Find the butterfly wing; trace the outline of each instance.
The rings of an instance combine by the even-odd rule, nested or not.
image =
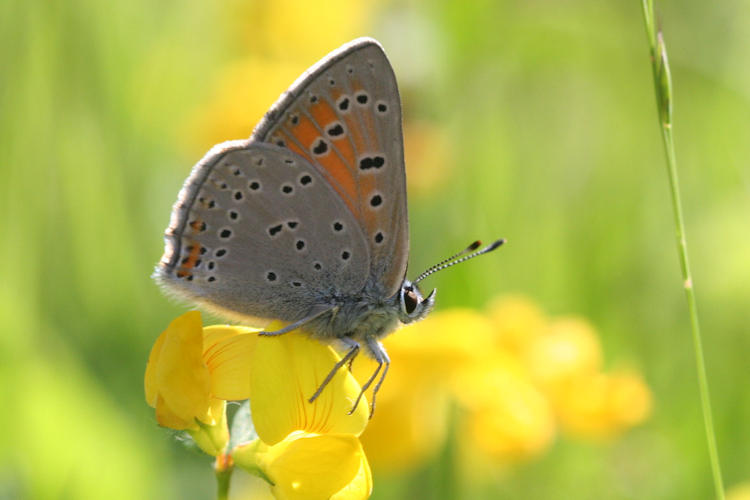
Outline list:
[[[252,134],[253,139],[285,147],[308,160],[330,184],[361,227],[370,250],[370,281],[388,298],[397,292],[405,276],[408,256],[408,225],[400,99],[394,72],[381,46],[374,39],[362,38],[345,45],[327,56],[298,79],[270,110]]]
[[[165,238],[165,252],[155,274],[158,281],[177,295],[205,305],[223,314],[244,319],[279,319],[290,322],[300,320],[330,305],[332,295],[358,293],[365,284],[370,262],[367,245],[359,225],[340,197],[319,171],[303,158],[288,149],[250,141],[234,141],[217,146],[194,168],[178,197]]]

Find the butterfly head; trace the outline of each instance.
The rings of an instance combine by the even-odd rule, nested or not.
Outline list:
[[[400,290],[400,303],[399,318],[401,322],[405,324],[422,319],[431,311],[434,306],[436,289],[433,289],[431,293],[425,298],[423,296],[417,284],[405,279]]]
[[[401,322],[405,324],[424,318],[434,308],[436,288],[424,299],[418,286],[418,282],[436,272],[494,250],[502,245],[506,240],[500,239],[480,250],[477,250],[482,242],[476,241],[460,252],[427,269],[412,281],[404,280],[399,295],[400,301],[399,318]]]

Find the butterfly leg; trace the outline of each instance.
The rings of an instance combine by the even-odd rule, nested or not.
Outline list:
[[[348,337],[340,338],[349,348],[348,352],[339,360],[329,372],[326,377],[312,396],[307,400],[311,403],[314,402],[335,375],[342,367],[348,363],[349,367],[360,350],[360,344]]]
[[[362,387],[360,392],[353,406],[347,414],[352,414],[356,409],[363,395],[375,380],[382,369],[384,369],[373,391],[373,395],[370,410],[369,418],[373,417],[375,405],[375,398],[384,380],[390,365],[390,360],[382,344],[373,338],[367,338],[367,345],[372,355],[379,364],[375,371]]]
[[[315,312],[307,317],[286,326],[278,330],[272,331],[264,331],[258,332],[258,335],[263,336],[278,336],[292,331],[300,327],[329,312],[335,313],[339,307],[326,307]]]
[[[378,362],[378,366],[375,371],[372,375],[365,383],[361,388],[359,395],[356,399],[354,404],[348,413],[349,415],[353,414],[365,392],[370,386],[373,382],[382,368],[383,364],[382,362]]]
[[[372,341],[368,341],[368,346],[372,351],[376,346],[379,350],[379,353],[385,366],[379,380],[378,381],[373,390],[370,412],[369,418],[372,418],[375,410],[376,396],[380,389],[387,375],[390,365],[390,359],[383,345],[378,341],[370,340]]]

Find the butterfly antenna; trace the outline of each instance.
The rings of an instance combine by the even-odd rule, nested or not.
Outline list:
[[[500,239],[478,251],[474,251],[481,245],[481,241],[476,241],[460,252],[432,266],[419,275],[419,276],[411,282],[417,283],[432,274],[439,271],[490,252],[496,249],[505,243],[506,239]],[[468,253],[470,255],[464,255]]]
[[[471,244],[463,250],[445,259],[430,267],[418,276],[414,281],[415,282],[419,281],[434,269],[443,265],[465,254],[475,250],[481,245],[481,241],[477,240]]]

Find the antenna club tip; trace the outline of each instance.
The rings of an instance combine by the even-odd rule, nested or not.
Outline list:
[[[481,246],[482,242],[479,240],[478,240],[474,242],[467,248],[467,251],[471,251],[475,250]]]
[[[507,240],[505,238],[501,238],[490,245],[487,250],[488,252],[494,250],[504,244],[505,244]]]

